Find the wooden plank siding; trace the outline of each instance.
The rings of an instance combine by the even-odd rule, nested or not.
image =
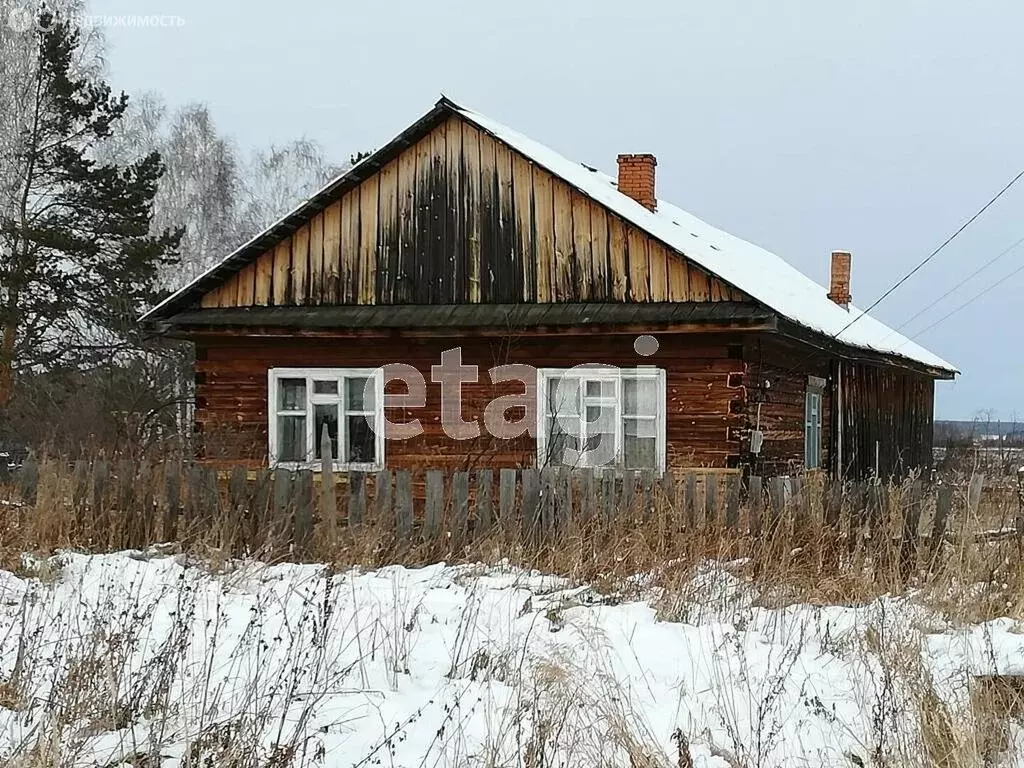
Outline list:
[[[844,361],[835,363],[835,377],[842,392],[833,399],[833,410],[842,402],[842,414],[833,413],[833,418],[842,418],[840,430],[842,447],[837,458],[841,463],[840,469],[844,477],[861,478],[875,475],[877,458],[877,475],[885,479],[905,476],[910,470],[930,467],[932,462],[934,423],[934,380],[926,376],[897,368]]]
[[[379,177],[379,216],[375,218],[377,227],[375,238],[377,244],[376,255],[376,278],[367,290],[374,290],[374,302],[379,303],[386,303],[385,298],[395,296],[401,226],[386,227],[385,222],[396,222],[398,214],[398,186],[399,163],[397,159],[387,164],[382,170]]]
[[[322,212],[313,217],[311,224],[309,246],[309,303],[314,305],[321,304],[323,300],[323,265],[324,213]]]
[[[794,473],[804,470],[805,402],[809,375],[825,380],[822,407],[822,469],[849,479],[863,479],[874,475],[877,456],[879,475],[885,479],[904,476],[913,469],[930,467],[932,460],[934,381],[928,376],[892,366],[842,360],[798,342],[770,336],[754,336],[743,345],[747,371],[743,385],[749,405],[747,431],[760,427],[765,436],[760,456],[745,455],[744,461],[753,473],[768,476]],[[840,437],[843,447],[835,449]]]
[[[202,307],[362,304],[623,301],[742,301],[748,298],[492,137],[453,116],[341,197],[199,301]]]
[[[323,258],[323,303],[327,305],[337,304],[339,300],[340,274],[339,270],[340,260],[341,220],[341,202],[336,202],[328,207],[324,213]]]
[[[630,367],[642,362],[666,369],[666,404],[667,462],[669,467],[733,467],[739,464],[742,430],[745,425],[745,389],[731,385],[747,368],[737,351],[742,348],[739,334],[661,334],[659,351],[651,358],[639,358],[633,347],[634,336],[540,335],[524,331],[512,346],[499,339],[452,337],[382,339],[378,332],[371,335],[349,334],[342,340],[307,338],[256,338],[240,336],[206,336],[196,339],[196,429],[207,461],[227,463],[243,461],[250,467],[266,465],[268,424],[267,373],[269,368],[316,366],[375,367],[394,362],[412,364],[425,377],[427,396],[426,406],[418,409],[386,409],[386,418],[394,424],[420,419],[424,434],[405,440],[386,440],[385,454],[389,470],[425,466],[458,469],[535,466],[533,433],[509,441],[489,436],[483,428],[484,406],[497,396],[523,394],[521,382],[490,383],[487,370],[496,365],[523,363],[538,367],[568,367],[583,361]],[[461,346],[463,364],[479,366],[479,381],[462,386],[462,419],[481,423],[481,437],[456,441],[444,435],[440,422],[440,385],[431,382],[431,366],[439,363],[442,351]],[[404,392],[404,385],[397,382],[386,391]],[[528,412],[508,417],[530,419]],[[526,392],[532,399],[534,384]]]
[[[765,336],[757,336],[747,340],[742,357],[747,361],[747,373],[743,383],[748,403],[748,430],[760,428],[763,434],[763,444],[759,455],[745,457],[753,473],[768,476],[796,473],[804,469],[805,400],[809,375],[826,379],[822,408],[822,467],[828,468],[831,457],[830,423],[832,390],[830,386],[831,356],[786,340]]]

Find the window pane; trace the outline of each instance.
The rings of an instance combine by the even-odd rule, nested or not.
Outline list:
[[[624,424],[624,464],[627,469],[657,469],[657,424],[655,420],[645,420],[625,419]]]
[[[548,406],[550,415],[578,415],[580,411],[580,379],[564,377],[562,378],[553,378],[548,380]]]
[[[338,382],[335,380],[323,380],[321,381],[314,381],[314,394],[319,395],[338,395]]]
[[[605,466],[615,463],[615,408],[611,406],[588,406],[586,410],[586,439],[583,450],[586,452],[583,463],[587,466]]]
[[[374,382],[372,378],[357,377],[345,379],[346,389],[346,406],[347,410],[364,411],[375,411],[375,403]]]
[[[278,424],[277,438],[278,444],[277,457],[278,461],[306,461],[306,416],[278,416]]]
[[[805,468],[810,469],[819,469],[821,464],[821,393],[808,391],[806,395],[805,416]]]
[[[808,393],[807,397],[808,405],[808,415],[810,423],[815,423],[815,422],[820,410],[820,396],[815,393]]]
[[[624,442],[624,461],[626,469],[657,469],[656,452],[656,438],[646,438],[626,436]]]
[[[657,416],[657,380],[649,378],[625,378],[623,382],[624,390],[624,401],[623,408],[625,414],[630,415]]]
[[[279,410],[305,410],[306,406],[306,384],[305,379],[287,378],[278,380],[278,388]]]
[[[557,420],[550,418],[549,425],[546,457],[541,457],[543,465],[576,465],[578,461],[579,439],[579,421],[573,425],[572,421],[564,418]],[[574,452],[568,456],[567,453],[570,449]]]
[[[588,432],[600,431],[606,433],[610,432],[614,434],[615,424],[615,410],[614,406],[608,405],[591,405],[586,408],[586,421],[588,425]]]
[[[607,380],[587,380],[585,391],[587,397],[614,397],[615,393],[615,382]]]
[[[314,421],[315,457],[319,459],[323,458],[321,449],[323,432],[326,427],[330,436],[331,446],[331,458],[338,458],[338,409],[336,404],[316,404],[314,408]]]
[[[346,418],[346,461],[357,463],[372,463],[376,460],[375,445],[374,416],[353,415]]]

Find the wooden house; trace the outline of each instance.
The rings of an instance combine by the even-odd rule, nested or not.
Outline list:
[[[767,475],[811,469],[846,476],[900,473],[931,460],[934,381],[954,378],[954,367],[850,305],[850,254],[833,252],[828,290],[777,256],[714,228],[655,196],[655,157],[621,154],[616,179],[566,158],[504,126],[443,98],[426,115],[142,318],[154,330],[195,342],[196,433],[207,461],[315,467],[326,431],[338,469],[515,467],[559,464],[664,470],[695,467],[742,468]],[[458,377],[460,385],[441,397],[446,375]]]

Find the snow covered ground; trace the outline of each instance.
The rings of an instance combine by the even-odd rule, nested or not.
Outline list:
[[[434,567],[331,574],[320,566],[235,563],[216,572],[178,557],[120,553],[105,556],[61,555],[54,561],[30,564],[38,575],[27,579],[0,570],[0,764],[19,766],[610,766],[770,766],[935,765],[937,749],[977,755],[980,747],[969,696],[971,675],[1024,672],[1024,637],[1009,619],[953,628],[909,598],[890,598],[855,607],[794,605],[783,608],[759,607],[759,596],[720,566],[706,566],[670,596],[640,578],[629,595],[607,596],[556,578],[509,568]],[[1024,739],[1011,725],[1004,741],[1012,746],[994,764],[1024,766]]]

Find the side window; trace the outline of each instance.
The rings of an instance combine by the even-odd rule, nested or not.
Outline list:
[[[822,408],[825,380],[810,376],[805,396],[805,419],[804,432],[805,454],[805,469],[821,469],[822,437]]]
[[[660,369],[581,368],[572,369],[543,369],[539,372],[538,391],[538,466],[599,467],[664,470],[666,414],[665,403],[665,372]]]
[[[269,453],[272,464],[290,466],[317,466],[322,459],[322,440],[325,432],[329,436],[332,456],[338,468],[363,469],[380,469],[383,465],[383,399],[381,395],[383,380],[381,371],[373,369],[271,369],[269,373]]]

